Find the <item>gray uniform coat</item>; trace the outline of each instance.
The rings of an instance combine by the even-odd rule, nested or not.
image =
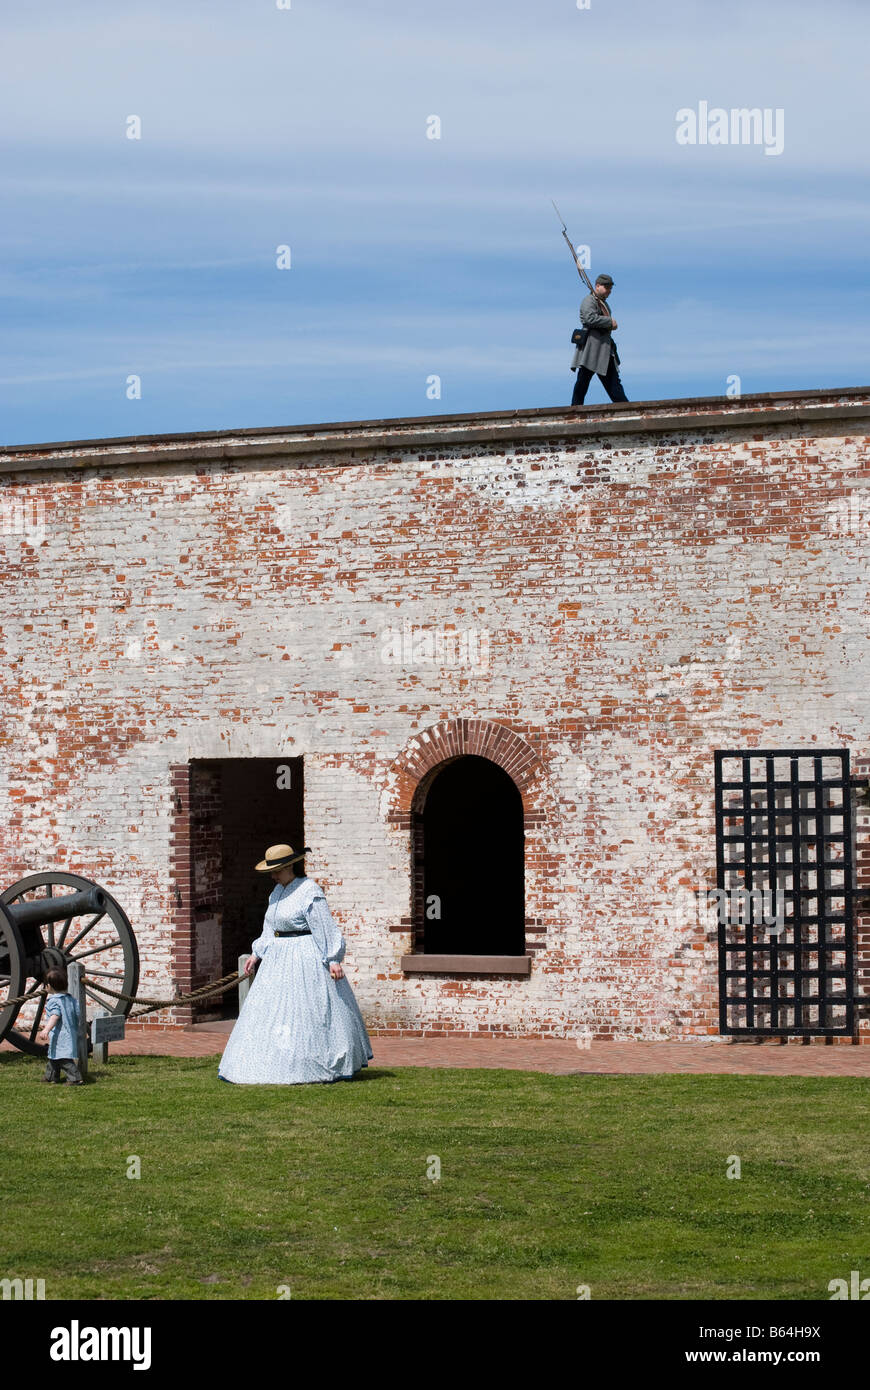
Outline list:
[[[606,308],[606,302],[602,302],[594,293],[590,293],[583,299],[580,309],[581,322],[589,331],[587,340],[583,349],[576,348],[571,364],[571,371],[580,366],[588,367],[595,374],[606,375],[610,361],[612,344],[611,337],[612,319]]]

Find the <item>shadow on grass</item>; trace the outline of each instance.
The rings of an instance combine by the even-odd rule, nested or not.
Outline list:
[[[16,1050],[13,1052],[0,1052],[0,1066],[23,1066],[29,1064],[39,1064],[40,1059],[25,1054]]]
[[[224,1082],[222,1078],[218,1078],[222,1085],[229,1085],[241,1090],[276,1088],[293,1088],[297,1086],[326,1087],[354,1084],[361,1082],[372,1082],[389,1079],[395,1079],[396,1072],[385,1069],[368,1069],[357,1073],[352,1078],[337,1078],[331,1082],[275,1083],[240,1083]]]
[[[184,1068],[185,1064],[191,1064],[193,1070],[202,1070],[214,1065],[214,1058],[191,1058],[167,1057],[162,1059],[151,1054],[127,1054],[111,1058],[107,1063],[95,1064],[91,1059],[84,1085],[98,1085],[124,1077],[131,1070],[135,1071],[139,1061],[163,1061],[168,1064],[167,1069],[177,1071]],[[44,1059],[17,1051],[0,1052],[0,1067],[21,1071],[32,1070],[34,1080],[42,1081]],[[295,1083],[314,1087],[364,1082],[369,1083],[396,1079],[397,1072],[386,1068],[370,1067],[357,1072],[352,1078],[340,1078],[333,1082]],[[227,1083],[218,1078],[215,1068],[215,1083],[222,1087],[234,1086],[238,1089],[265,1089],[269,1086],[281,1087],[283,1083],[267,1083],[251,1086],[238,1083]]]

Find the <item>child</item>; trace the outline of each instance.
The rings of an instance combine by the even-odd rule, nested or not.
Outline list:
[[[45,1009],[45,1021],[37,1036],[37,1041],[41,1044],[48,1043],[48,1058],[46,1070],[43,1080],[48,1083],[59,1083],[61,1068],[66,1073],[66,1084],[83,1085],[78,1065],[78,1034],[79,1012],[77,1003],[68,992],[68,980],[66,972],[61,969],[51,969],[46,972],[45,981],[50,991],[50,996]]]

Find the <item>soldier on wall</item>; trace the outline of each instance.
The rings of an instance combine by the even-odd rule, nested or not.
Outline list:
[[[583,331],[575,335],[576,347],[570,370],[578,372],[570,405],[583,405],[592,376],[598,373],[612,402],[624,402],[628,399],[624,391],[618,371],[619,357],[611,335],[618,325],[607,309],[606,301],[614,283],[611,275],[601,274],[596,279],[594,290],[583,299],[580,312]]]

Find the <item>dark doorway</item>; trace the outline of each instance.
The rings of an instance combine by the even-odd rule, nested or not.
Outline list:
[[[449,762],[436,775],[428,791],[422,814],[423,886],[423,946],[426,954],[519,955],[525,954],[523,805],[519,791],[510,776],[491,760],[469,754]]]
[[[191,764],[191,851],[194,875],[195,976],[200,983],[236,970],[239,955],[249,952],[252,943],[260,934],[268,898],[274,886],[271,877],[253,872],[268,845],[285,842],[302,849],[304,829],[303,758],[272,758],[196,761]],[[235,1017],[238,1011],[238,994],[232,990],[221,999],[209,1001],[197,1017]],[[304,870],[304,863],[296,866],[297,872]]]

